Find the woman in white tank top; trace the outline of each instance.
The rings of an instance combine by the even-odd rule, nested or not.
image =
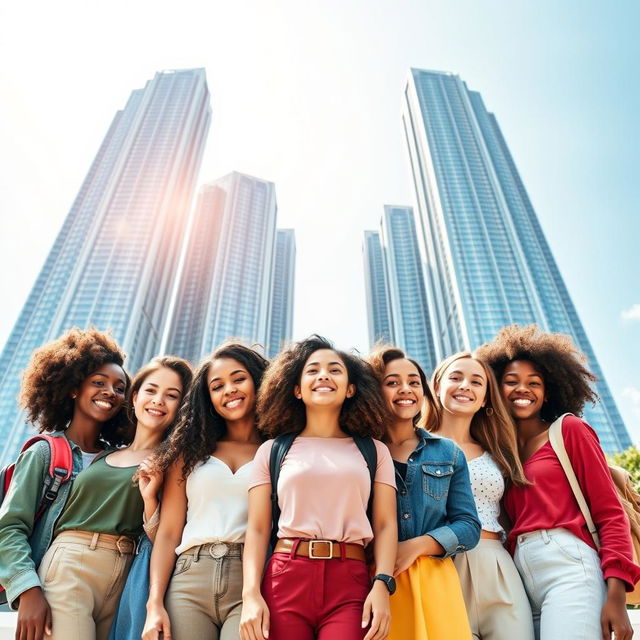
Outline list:
[[[218,348],[196,371],[179,424],[154,462],[166,475],[160,522],[151,558],[149,599],[143,638],[149,640],[171,637],[175,640],[199,639],[206,640],[238,640],[242,598],[242,552],[247,524],[249,478],[254,456],[262,440],[256,428],[255,400],[268,361],[254,350],[239,344],[225,344]]]
[[[527,484],[517,452],[514,426],[504,406],[494,375],[488,366],[468,352],[460,352],[446,359],[435,369],[432,382],[440,415],[436,430],[439,435],[455,440],[467,458],[472,490],[482,527],[481,538],[477,547],[465,553],[457,555],[454,561],[459,575],[473,637],[477,640],[534,640],[532,615],[527,596],[512,558],[502,545],[504,530],[499,521],[501,501],[506,480],[517,485]]]

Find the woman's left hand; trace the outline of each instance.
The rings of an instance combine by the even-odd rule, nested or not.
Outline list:
[[[606,601],[601,612],[601,623],[603,640],[611,640],[611,634],[613,633],[616,640],[631,640],[633,634],[633,630],[627,613],[626,604],[625,585],[623,581],[616,578],[608,578],[607,581],[608,592]]]
[[[369,630],[363,640],[383,640],[388,637],[391,619],[389,601],[389,593],[385,584],[379,580],[375,580],[373,586],[365,601],[363,609],[362,628],[366,627],[370,624]]]
[[[138,470],[139,488],[141,495],[144,501],[157,499],[161,487],[163,482],[163,474],[151,467],[145,459],[144,461],[140,463]]]

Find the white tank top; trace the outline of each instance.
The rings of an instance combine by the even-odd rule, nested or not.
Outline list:
[[[187,517],[180,545],[176,549],[176,555],[194,546],[212,542],[244,543],[248,517],[248,487],[254,460],[243,465],[233,474],[228,466],[223,461],[211,455],[208,460],[196,467],[188,477],[186,483],[187,507]]]
[[[485,451],[482,455],[471,460],[468,463],[472,491],[483,530],[491,532],[503,533],[503,529],[498,520],[500,512],[500,501],[504,493],[505,483],[500,469],[490,454]]]

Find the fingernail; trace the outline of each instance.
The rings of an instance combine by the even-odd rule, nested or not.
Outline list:
[[[364,619],[361,624],[361,628],[365,628],[367,625],[367,623]]]

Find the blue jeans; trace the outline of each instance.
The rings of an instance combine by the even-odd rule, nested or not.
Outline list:
[[[117,612],[110,631],[109,640],[140,640],[146,618],[146,604],[149,592],[149,569],[152,544],[146,535],[143,535],[138,548],[138,552],[133,561],[119,604]]]
[[[532,609],[536,640],[601,640],[600,614],[606,598],[606,588],[597,551],[565,529],[556,528],[528,533],[518,536],[514,561],[521,575]]]

